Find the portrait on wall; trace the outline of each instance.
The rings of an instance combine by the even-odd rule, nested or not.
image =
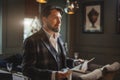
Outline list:
[[[90,3],[85,3],[84,6],[83,11],[84,9],[83,18],[84,18],[83,21],[84,21],[83,24],[83,32],[93,33],[97,33],[95,32],[99,33],[103,32],[103,19],[104,21],[103,16],[103,7],[101,2],[92,2]]]

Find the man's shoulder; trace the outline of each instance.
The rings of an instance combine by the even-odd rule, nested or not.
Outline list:
[[[46,39],[46,35],[44,31],[42,30],[41,30],[37,32],[28,37],[27,40],[37,40]]]
[[[39,37],[39,38],[43,36],[45,34],[42,29],[39,31],[38,31],[30,36],[28,37],[30,38],[34,37],[35,38]]]

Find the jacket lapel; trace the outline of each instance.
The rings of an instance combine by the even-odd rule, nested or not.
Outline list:
[[[40,34],[42,36],[41,39],[45,46],[50,52],[56,61],[57,63],[56,56],[56,52],[53,47],[51,43],[50,43],[48,38],[46,34],[43,29],[41,29]]]
[[[47,49],[48,49],[55,59],[56,61],[56,54],[55,50],[54,50],[52,45],[51,44],[47,44],[44,40],[43,42]]]
[[[60,45],[62,53],[64,54],[62,55],[66,55],[66,54],[63,41],[62,42],[61,38],[58,38],[58,44]]]

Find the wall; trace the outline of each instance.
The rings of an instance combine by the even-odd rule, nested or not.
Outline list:
[[[116,2],[117,4],[116,0],[103,0],[104,1],[104,8],[103,12],[104,18],[103,17],[104,23],[104,27],[103,25],[104,33],[100,34],[96,34],[95,32],[95,34],[83,33],[82,30],[82,16],[83,18],[82,11],[82,3],[80,4],[80,8],[81,7],[79,11],[76,15],[75,17],[71,17],[71,18],[73,21],[73,23],[71,23],[76,25],[72,25],[70,30],[71,30],[72,34],[73,33],[70,38],[72,47],[69,48],[71,48],[70,51],[72,48],[72,54],[71,52],[72,56],[74,52],[79,52],[80,55],[78,55],[82,58],[89,59],[93,57],[96,57],[95,62],[100,64],[104,64],[111,63],[115,61],[120,61],[120,34],[117,34],[116,29]],[[84,0],[83,4],[85,2],[94,1],[92,0]],[[101,0],[99,0],[99,1],[103,1]],[[76,22],[75,20],[76,18]]]
[[[2,0],[0,0],[0,54],[2,54]]]
[[[35,1],[37,0],[24,0],[25,2],[25,11],[24,11],[25,13],[25,17],[28,18],[35,18],[35,16],[39,17],[39,3]]]
[[[2,17],[3,18],[2,21],[3,21],[2,24],[2,29],[3,27],[2,32],[2,51],[3,49],[2,53],[5,55],[8,54],[12,54],[22,52],[23,36],[23,28],[24,12],[24,0],[17,0],[19,1],[13,0],[1,0],[3,1],[2,4],[3,4],[2,13],[3,14]]]

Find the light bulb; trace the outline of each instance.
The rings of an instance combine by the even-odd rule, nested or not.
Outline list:
[[[37,2],[42,3],[47,3],[47,0],[36,0]]]

